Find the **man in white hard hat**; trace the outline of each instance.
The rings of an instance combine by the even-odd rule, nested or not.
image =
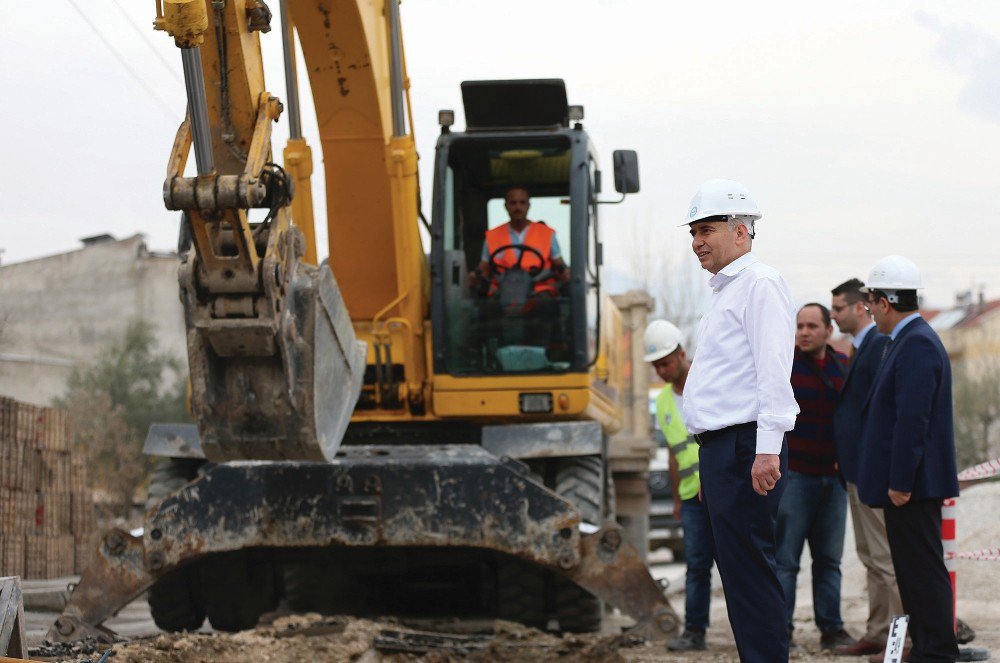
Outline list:
[[[716,560],[725,590],[728,614],[742,661],[787,662],[788,646],[784,593],[775,570],[775,523],[787,468],[785,433],[793,429],[798,409],[790,382],[795,333],[795,308],[787,285],[778,271],[760,262],[751,250],[755,222],[763,216],[745,186],[729,180],[711,180],[702,185],[691,202],[685,223],[690,229],[693,250],[703,268],[713,274],[709,282],[713,289],[712,305],[699,326],[697,348],[685,388],[683,413],[688,429],[699,441],[702,497],[708,511],[715,542]]]
[[[861,448],[862,409],[875,378],[888,337],[878,331],[867,307],[867,294],[861,291],[865,284],[857,278],[851,278],[832,289],[831,316],[841,332],[852,336],[851,352],[848,371],[834,417],[833,431],[837,446],[837,459],[840,476],[846,484],[858,558],[866,568],[869,611],[865,633],[855,644],[836,647],[834,653],[840,655],[871,655],[882,651],[888,636],[892,616],[903,614],[881,508],[873,509],[859,501],[857,486]]]
[[[858,486],[859,498],[869,506],[882,508],[896,578],[904,610],[910,617],[908,631],[913,643],[909,661],[955,661],[959,655],[954,627],[953,595],[941,540],[942,500],[959,495],[953,428],[950,360],[937,334],[919,315],[917,291],[923,287],[919,272],[913,262],[895,254],[876,262],[864,288],[878,331],[889,335],[873,385],[864,407]]]
[[[664,320],[655,320],[648,325],[644,333],[645,361],[650,362],[659,377],[666,383],[656,399],[656,417],[669,452],[669,468],[674,500],[674,517],[682,520],[684,535],[683,542],[686,568],[685,587],[685,629],[681,635],[668,643],[667,648],[672,651],[706,650],[705,633],[708,627],[711,592],[711,572],[714,554],[714,547],[708,515],[699,498],[700,483],[698,446],[687,430],[681,413],[684,389],[691,364],[682,346],[683,334],[676,326]]]

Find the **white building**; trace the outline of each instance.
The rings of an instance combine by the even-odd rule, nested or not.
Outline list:
[[[78,250],[24,262],[0,266],[0,395],[46,406],[64,391],[66,380],[73,366],[94,362],[111,341],[119,337],[132,319],[140,318],[154,325],[160,349],[187,363],[182,309],[178,295],[177,271],[178,261],[176,254],[157,254],[149,251],[140,234],[119,241],[108,235],[83,239],[84,246]]]

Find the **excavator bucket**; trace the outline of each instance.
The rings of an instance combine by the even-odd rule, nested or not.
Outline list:
[[[192,273],[197,261],[182,265],[181,278],[187,315],[192,413],[197,421],[206,459],[218,462],[233,460],[333,460],[360,393],[365,364],[365,343],[357,341],[339,289],[327,264],[316,268],[299,262],[296,257],[263,270],[266,296],[256,299],[243,315],[219,316],[219,311],[244,313],[231,304],[227,309],[200,299]]]

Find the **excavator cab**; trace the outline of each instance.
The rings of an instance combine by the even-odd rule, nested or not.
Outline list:
[[[573,226],[569,207],[571,143],[564,135],[535,139],[467,139],[450,144],[445,172],[443,254],[447,279],[443,279],[443,345],[445,371],[453,375],[487,375],[499,373],[562,372],[571,369],[573,356],[573,292],[542,253],[557,246],[565,265],[572,269]],[[555,232],[549,247],[533,247],[524,240],[510,239],[488,244],[487,233],[508,223],[504,197],[514,186],[530,195],[530,218]],[[485,263],[487,272],[475,273]]]
[[[460,377],[538,374],[586,373],[595,358],[600,260],[598,217],[600,177],[595,150],[579,121],[572,125],[563,80],[520,80],[516,81],[469,81],[462,83],[467,130],[455,133],[445,121],[437,146],[432,227],[432,313],[434,373]],[[515,187],[530,194],[529,220],[546,225],[545,237],[555,232],[551,250],[558,250],[562,263],[555,267],[540,254],[546,249],[522,240],[486,242],[488,233],[508,222],[505,195]],[[487,274],[476,274],[476,267],[488,264]],[[568,278],[560,272],[564,263]]]

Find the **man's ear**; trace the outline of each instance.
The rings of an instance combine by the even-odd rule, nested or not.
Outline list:
[[[739,223],[736,228],[737,239],[738,243],[743,243],[748,242],[750,238],[748,229],[745,224]]]

